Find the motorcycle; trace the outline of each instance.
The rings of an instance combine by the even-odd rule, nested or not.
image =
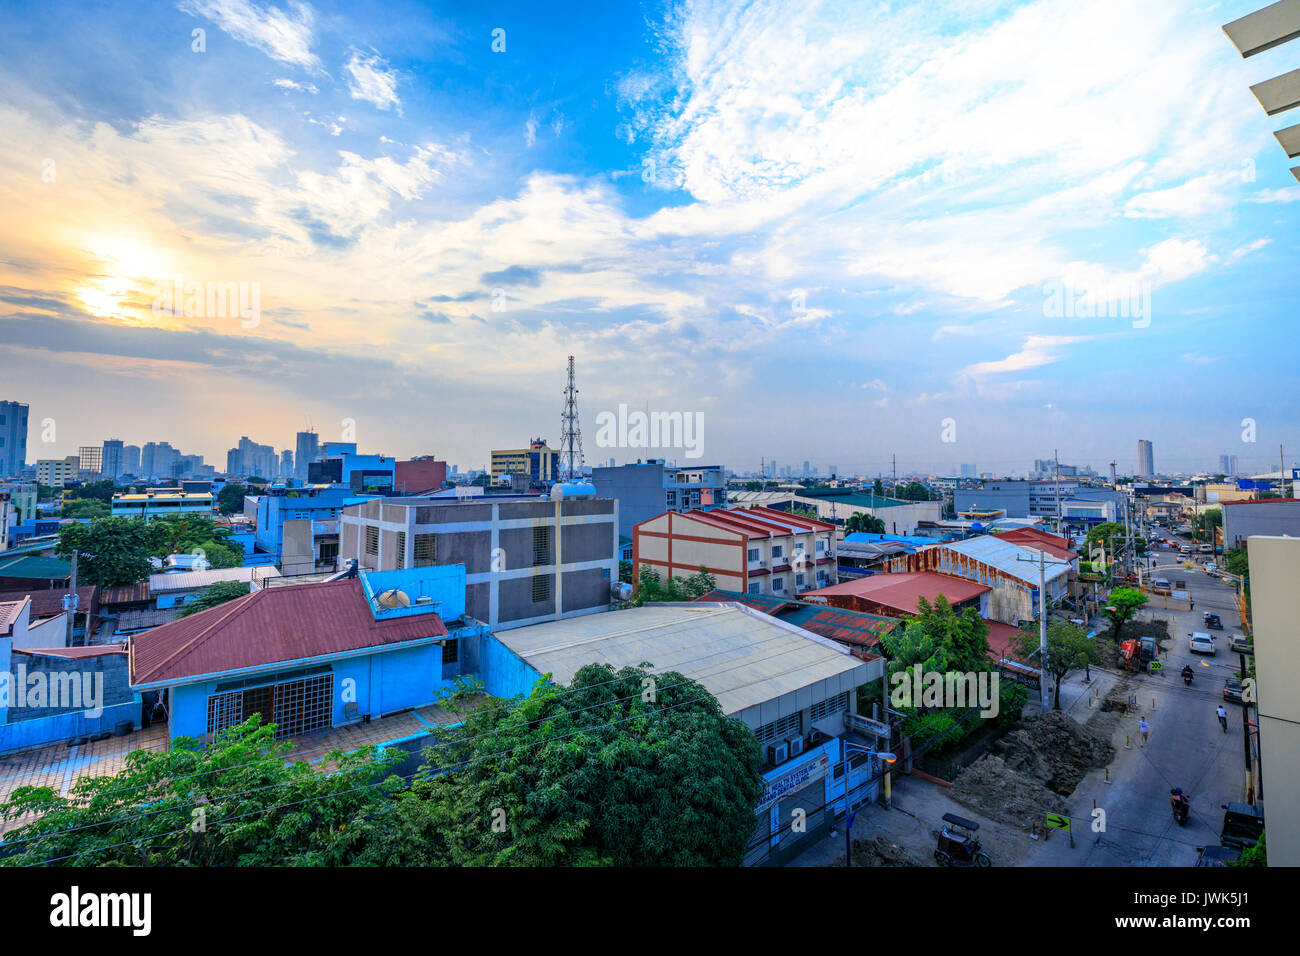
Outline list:
[[[1190,686],[1193,681],[1194,676],[1194,672],[1189,666],[1185,666],[1181,672],[1182,677],[1186,686]]]
[[[1189,799],[1180,789],[1176,788],[1171,791],[1170,801],[1172,814],[1175,821],[1181,826],[1185,825],[1187,821],[1189,813]]]

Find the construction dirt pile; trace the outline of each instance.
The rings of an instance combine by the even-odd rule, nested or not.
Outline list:
[[[1000,756],[987,754],[958,774],[951,794],[955,800],[991,818],[1025,829],[1042,822],[1046,812],[1067,813],[1067,803],[1062,797],[1048,788],[1038,779],[1011,769]]]
[[[913,867],[926,865],[925,861],[919,859],[903,847],[879,836],[869,839],[854,839],[853,844],[853,866],[878,867],[901,866]],[[844,866],[844,856],[841,854],[832,865],[840,867]]]
[[[954,798],[995,818],[1024,827],[1042,822],[1044,812],[1066,812],[1066,801],[1062,798],[1071,794],[1088,770],[1107,765],[1114,756],[1114,748],[1107,738],[1081,725],[1062,712],[1050,711],[1020,723],[990,748],[990,752],[958,775],[953,790]]]

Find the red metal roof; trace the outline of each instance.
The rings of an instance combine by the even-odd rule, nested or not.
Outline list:
[[[806,592],[801,597],[844,595],[859,597],[910,614],[915,614],[921,596],[931,603],[941,594],[952,604],[963,603],[993,589],[988,586],[951,575],[930,571],[918,571],[873,575]]]
[[[56,616],[63,613],[62,600],[70,592],[64,588],[11,591],[0,593],[0,602],[19,601],[24,597],[30,597],[31,601],[30,617],[34,620]],[[79,599],[78,611],[94,613],[98,606],[99,588],[96,584],[77,588]]]
[[[44,656],[62,659],[81,659],[109,655],[127,653],[127,646],[124,642],[115,644],[68,647],[13,649],[13,653]]]
[[[449,634],[441,618],[432,612],[377,621],[372,615],[358,578],[339,581],[288,586],[261,590],[137,635],[132,641],[131,676],[134,685],[176,680],[349,652]]]
[[[1070,561],[1079,556],[1068,547],[1068,540],[1060,536],[1030,528],[1022,528],[996,534],[997,539],[1010,541],[1016,544],[1042,551],[1059,559]]]
[[[1251,499],[1218,502],[1217,504],[1221,506],[1254,505],[1262,505],[1300,501],[1300,498],[1269,498],[1249,500]]]
[[[705,511],[695,510],[685,512],[684,516],[699,520],[745,534],[748,538],[778,536],[833,530],[834,526],[827,523],[766,508],[756,507],[747,509]]]

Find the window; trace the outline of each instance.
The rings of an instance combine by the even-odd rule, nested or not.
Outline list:
[[[432,534],[415,534],[414,539],[414,567],[420,567],[433,566],[436,562],[436,536]]]
[[[810,711],[810,717],[813,722],[823,720],[835,714],[848,710],[849,702],[849,694],[845,692],[834,697],[825,699],[813,705]]]
[[[749,548],[747,554],[748,561],[755,562],[761,560],[761,551],[757,548]]]
[[[802,712],[797,712],[759,727],[755,734],[761,744],[766,744],[801,735],[802,721]]]
[[[761,582],[757,582],[750,583],[748,587],[748,593],[753,594],[761,594]]]
[[[533,566],[551,564],[551,527],[540,526],[533,529]]]
[[[796,587],[803,587],[805,583],[805,575],[802,573],[797,573],[795,581]]]
[[[365,538],[364,543],[364,548],[365,554],[377,556],[378,552],[379,532],[377,527],[373,526],[366,526],[364,529]]]
[[[773,559],[777,559],[783,556],[783,545],[772,545],[772,555]]]
[[[548,575],[537,575],[532,578],[531,590],[533,603],[546,602],[551,599],[551,577]]]
[[[827,551],[827,541],[824,539],[817,539],[816,545],[816,549],[817,553],[821,553]]]
[[[395,567],[404,569],[406,556],[406,532],[396,532],[396,559]]]
[[[458,662],[459,658],[458,654],[459,640],[455,638],[449,638],[445,640],[442,649],[442,661],[444,664]]]
[[[774,577],[772,580],[772,591],[775,593],[784,591],[785,587],[784,580],[779,577]]]

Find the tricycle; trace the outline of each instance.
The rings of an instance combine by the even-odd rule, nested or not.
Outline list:
[[[987,867],[991,866],[991,858],[982,850],[980,842],[975,836],[980,824],[951,813],[945,813],[942,818],[945,824],[941,829],[934,857],[937,864],[941,866],[966,866]]]

